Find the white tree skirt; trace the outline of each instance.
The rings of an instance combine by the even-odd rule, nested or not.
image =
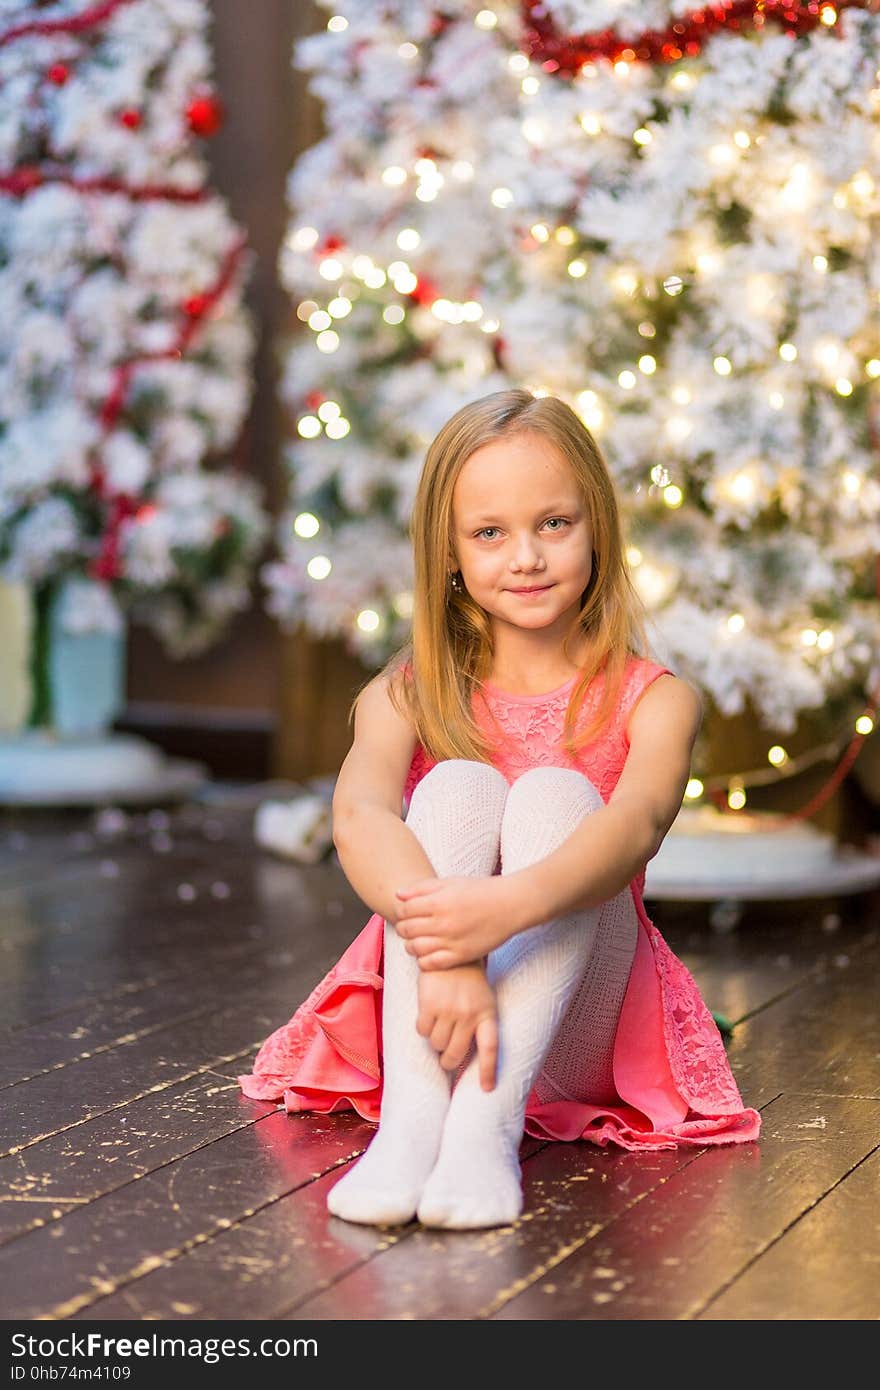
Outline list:
[[[42,730],[31,730],[12,736],[0,737],[0,804],[42,807],[99,804],[110,801],[117,805],[149,804],[157,799],[182,799],[201,786],[209,776],[206,766],[193,761],[167,758],[162,751],[142,738],[124,733],[64,738]]]
[[[868,890],[880,884],[880,856],[866,854],[851,846],[838,846],[833,836],[806,822],[785,823],[783,816],[768,812],[724,814],[708,806],[682,809],[657,854],[647,865],[644,896],[659,899],[704,900],[726,899],[745,900],[817,897]]]

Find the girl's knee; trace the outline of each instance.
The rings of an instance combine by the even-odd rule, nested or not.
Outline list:
[[[509,789],[507,781],[497,769],[491,765],[474,760],[462,759],[446,759],[439,762],[425,774],[413,790],[410,800],[410,807],[418,800],[429,798],[433,801],[438,796],[450,798],[457,805],[462,805],[462,798],[470,798],[481,792],[500,800],[505,799]]]
[[[555,766],[539,766],[530,769],[520,775],[509,789],[508,805],[520,806],[527,805],[537,812],[546,814],[556,808],[575,805],[585,813],[598,809],[605,803],[595,785],[586,775],[575,769]]]

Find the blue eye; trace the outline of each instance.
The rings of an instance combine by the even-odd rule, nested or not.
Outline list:
[[[568,526],[572,523],[566,518],[560,517],[553,517],[543,524],[548,524],[550,521],[561,522],[563,527]],[[498,527],[489,526],[479,530],[476,534],[477,537],[483,536],[490,531],[497,531]],[[562,527],[554,528],[556,530],[562,529]]]

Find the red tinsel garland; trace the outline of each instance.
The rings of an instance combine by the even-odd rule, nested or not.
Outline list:
[[[108,19],[123,5],[134,3],[136,0],[103,0],[78,14],[55,20],[32,20],[12,27],[4,33],[0,33],[0,47],[22,38],[32,36],[50,36],[62,33],[77,33],[84,32]]]
[[[725,0],[699,8],[678,17],[662,30],[647,30],[636,36],[625,37],[613,29],[578,35],[561,33],[542,0],[523,0],[524,36],[521,49],[550,72],[573,75],[585,64],[599,59],[669,63],[698,55],[707,40],[714,34],[723,31],[741,32],[748,29],[759,31],[771,22],[793,36],[803,35],[822,24],[821,12],[826,9],[841,11],[847,8],[875,9],[876,5],[869,0],[801,0]]]
[[[208,197],[204,188],[180,188],[173,185],[149,184],[140,186],[128,184],[119,179],[97,176],[78,178],[60,167],[21,166],[10,173],[0,175],[0,192],[21,198],[47,184],[62,184],[84,193],[121,193],[133,202],[148,201],[164,201],[182,203],[198,203]]]

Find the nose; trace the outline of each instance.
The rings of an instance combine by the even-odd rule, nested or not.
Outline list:
[[[539,550],[531,537],[524,537],[516,544],[511,562],[511,569],[513,573],[525,572],[523,573],[541,572],[546,567]]]

